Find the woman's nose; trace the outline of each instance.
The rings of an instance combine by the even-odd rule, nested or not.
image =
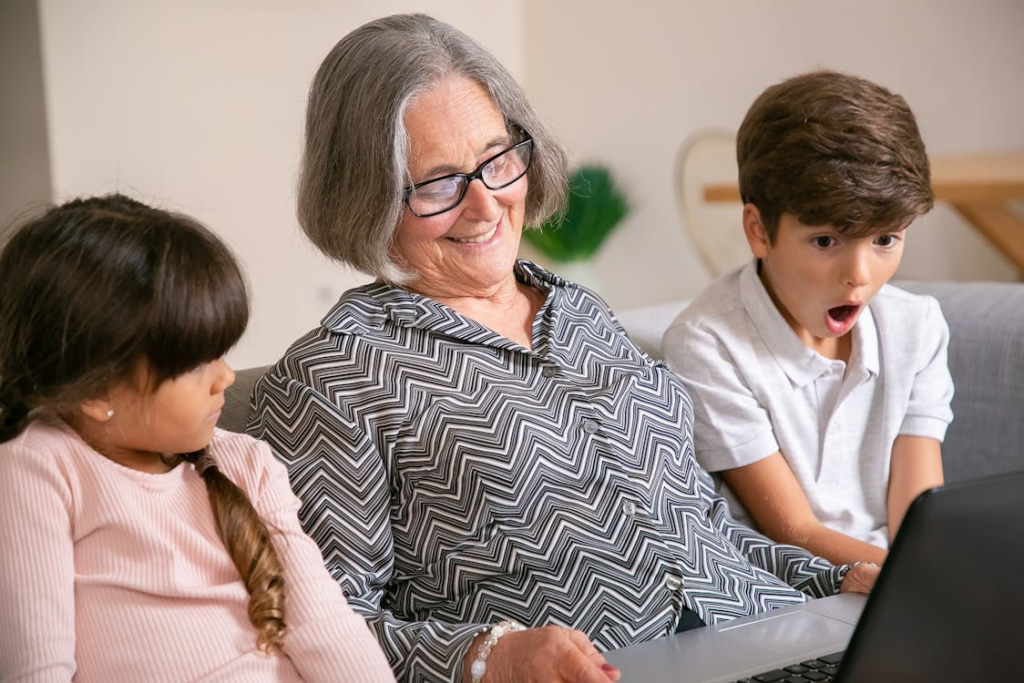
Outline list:
[[[492,221],[497,219],[501,212],[500,205],[494,191],[486,187],[480,179],[474,179],[469,184],[462,202],[463,206],[463,215],[474,220],[487,221]]]

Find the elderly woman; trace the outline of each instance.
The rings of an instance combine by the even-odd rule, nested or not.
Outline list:
[[[565,154],[535,114],[517,83],[492,55],[459,31],[424,15],[375,20],[344,37],[324,60],[311,87],[299,201],[300,223],[323,253],[375,276],[376,282],[347,291],[318,327],[297,341],[256,387],[250,432],[269,441],[290,470],[291,482],[304,502],[300,516],[353,605],[369,619],[400,680],[608,682],[618,676],[598,652],[656,638],[687,627],[718,622],[845,589],[867,590],[878,569],[837,567],[792,546],[779,546],[733,521],[709,478],[693,461],[690,400],[671,372],[633,346],[601,298],[516,257],[524,226],[537,224],[557,210],[565,192]]]

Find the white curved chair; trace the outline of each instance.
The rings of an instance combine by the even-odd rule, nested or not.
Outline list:
[[[677,153],[674,170],[674,188],[678,212],[684,228],[688,231],[701,258],[712,278],[741,266],[752,257],[743,231],[740,201],[708,202],[704,197],[704,186],[715,183],[736,183],[738,172],[735,153],[735,134],[723,129],[704,129],[693,133],[684,140]]]

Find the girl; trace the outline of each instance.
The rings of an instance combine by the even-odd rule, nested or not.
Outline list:
[[[230,252],[213,234],[191,219],[149,207],[121,195],[70,201],[18,229],[0,254],[0,586],[0,680],[63,681],[394,681],[391,670],[368,627],[348,606],[340,588],[325,569],[317,545],[302,533],[286,472],[261,441],[214,429],[226,389],[235,377],[221,356],[240,338],[248,319],[245,282]]]

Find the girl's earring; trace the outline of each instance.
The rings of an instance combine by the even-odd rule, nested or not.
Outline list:
[[[106,411],[106,415],[108,419],[113,417],[115,412],[113,409],[109,409]]]

